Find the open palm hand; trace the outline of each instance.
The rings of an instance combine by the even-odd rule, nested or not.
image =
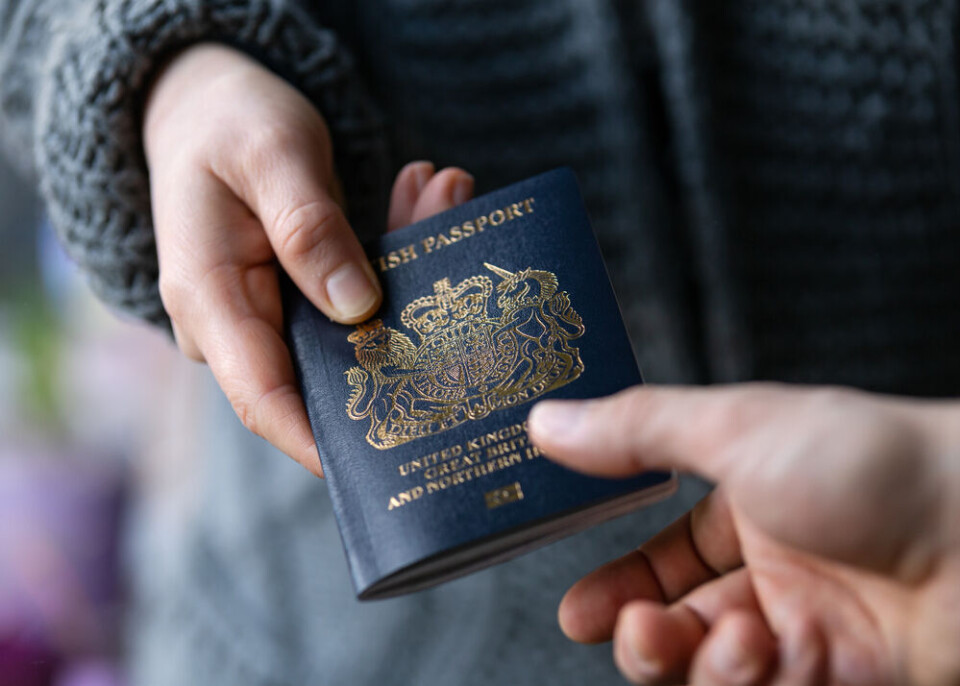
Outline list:
[[[752,385],[705,390],[637,388],[601,401],[545,403],[531,414],[532,438],[552,457],[566,465],[596,474],[623,475],[654,467],[693,470],[718,482],[718,488],[687,515],[639,549],[585,577],[569,591],[560,608],[560,625],[571,638],[588,643],[614,639],[614,654],[623,674],[638,684],[956,684],[960,679],[960,416],[956,404],[898,400],[849,391]]]

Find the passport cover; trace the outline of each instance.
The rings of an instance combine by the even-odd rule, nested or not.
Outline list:
[[[288,338],[357,594],[362,599],[387,597],[424,588],[500,561],[669,495],[677,483],[673,473],[651,472],[629,479],[599,479],[578,474],[544,459],[526,437],[526,417],[534,401],[545,398],[587,398],[607,395],[642,381],[573,173],[561,168],[485,195],[448,211],[381,237],[366,250],[384,288],[384,303],[374,318],[358,326],[334,324],[291,287],[286,304]]]

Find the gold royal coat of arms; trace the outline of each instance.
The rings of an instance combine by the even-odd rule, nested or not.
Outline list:
[[[357,326],[347,339],[354,344],[358,365],[345,372],[351,389],[346,409],[350,419],[371,422],[365,438],[376,449],[387,449],[487,416],[492,412],[532,400],[579,377],[584,368],[579,351],[569,343],[585,333],[582,319],[573,308],[567,293],[558,290],[558,278],[551,272],[527,268],[513,273],[485,262],[484,266],[500,280],[496,286],[488,275],[470,276],[454,286],[445,278],[433,283],[434,294],[416,299],[402,310],[401,322],[420,338],[417,345],[403,332],[385,325],[378,319]],[[495,309],[488,303],[495,290]]]

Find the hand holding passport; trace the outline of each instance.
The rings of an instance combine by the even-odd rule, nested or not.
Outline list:
[[[422,588],[502,560],[659,499],[672,491],[676,478],[669,472],[651,472],[629,479],[601,479],[580,475],[543,459],[527,437],[526,418],[532,403],[543,398],[584,398],[604,396],[642,381],[573,174],[560,169],[487,195],[390,234],[367,247],[369,260],[380,273],[385,298],[372,319],[354,326],[333,323],[293,290],[285,309],[290,346],[359,597],[385,597]]]

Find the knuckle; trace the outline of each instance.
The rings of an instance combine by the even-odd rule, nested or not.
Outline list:
[[[636,428],[649,422],[657,408],[657,396],[648,389],[641,386],[623,390],[616,398],[611,417],[616,425],[620,425],[625,427]]]
[[[782,396],[782,389],[778,384],[759,382],[726,387],[717,390],[717,394],[710,406],[710,421],[706,424],[716,436],[733,437],[743,435],[769,416],[771,409],[777,406],[777,402]]]
[[[243,397],[235,396],[230,400],[238,417],[245,428],[255,434],[269,440],[276,438],[279,433],[289,421],[293,413],[290,407],[292,399],[299,399],[299,394],[292,384],[282,384],[274,387],[262,389]]]
[[[202,326],[203,322],[198,313],[206,307],[229,308],[235,300],[240,289],[240,278],[241,270],[231,264],[218,264],[205,269],[195,269],[186,273],[173,274],[161,272],[158,284],[161,300],[168,315],[172,321],[189,332],[196,325]]]
[[[340,223],[340,211],[332,202],[315,201],[286,211],[277,220],[275,225],[279,236],[278,251],[285,255],[294,258],[302,257],[320,251],[336,237]]]
[[[856,402],[856,392],[837,387],[822,387],[810,390],[802,405],[800,410],[809,425],[818,427],[821,432],[827,433],[838,432],[842,435],[850,436],[864,434],[864,429],[878,423],[874,405]]]
[[[235,397],[230,400],[234,410],[242,425],[249,431],[259,436],[262,436],[257,415],[257,410],[258,402],[245,398]]]
[[[641,385],[628,388],[620,392],[616,397],[623,402],[618,402],[632,414],[642,413],[648,411],[653,401],[653,397],[649,389]]]
[[[187,335],[176,321],[171,319],[173,334],[178,348],[184,356],[196,362],[205,362],[205,358],[200,349],[191,336]]]
[[[275,166],[276,161],[291,155],[301,154],[304,145],[303,136],[299,134],[297,128],[282,121],[260,123],[246,134],[244,141],[243,155],[250,168],[255,169],[269,168]]]
[[[165,310],[172,321],[179,324],[185,319],[187,304],[190,299],[190,294],[184,280],[170,276],[168,272],[161,271],[158,282],[158,287],[161,301]]]
[[[182,344],[178,346],[184,356],[193,361],[199,363],[205,363],[206,359],[202,352],[194,344]]]
[[[718,401],[711,408],[711,421],[707,425],[715,435],[728,436],[735,436],[749,430],[754,421],[755,411],[763,405],[750,403],[750,396],[737,392],[720,396]]]
[[[832,387],[828,386],[815,389],[809,392],[809,399],[812,405],[823,410],[832,411],[842,408],[849,404],[854,394],[851,391],[837,387]]]
[[[236,314],[238,301],[242,300],[244,268],[239,266],[228,263],[212,266],[195,279],[196,286],[192,290],[194,298],[205,303],[208,308],[215,307],[224,312]]]
[[[201,363],[207,362],[205,356],[196,342],[198,332],[195,311],[196,290],[187,280],[169,277],[161,274],[158,284],[162,304],[170,320],[172,331],[177,347],[184,356],[193,361]]]

